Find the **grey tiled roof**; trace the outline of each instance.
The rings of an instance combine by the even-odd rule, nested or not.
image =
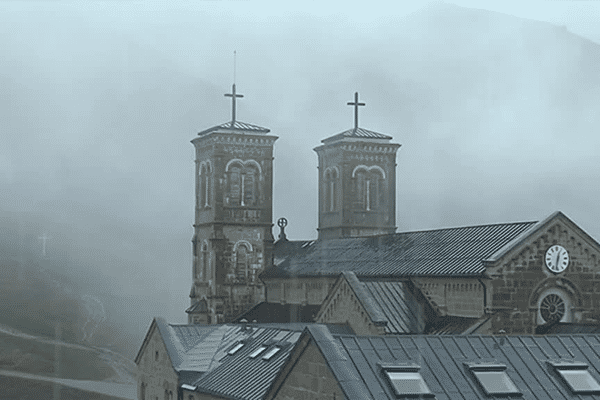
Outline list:
[[[251,124],[239,121],[235,121],[232,125],[232,121],[211,127],[198,133],[198,136],[202,136],[213,132],[234,133],[264,134],[270,132],[270,129]]]
[[[315,342],[348,399],[397,399],[381,370],[381,365],[413,364],[418,366],[420,375],[437,400],[489,398],[469,370],[467,364],[498,364],[506,366],[506,373],[524,399],[578,399],[583,398],[600,399],[600,395],[576,395],[547,362],[570,362],[576,361],[587,364],[592,377],[600,382],[600,335],[589,334],[557,336],[482,336],[476,335],[450,336],[333,336],[319,326],[311,326],[305,331]]]
[[[399,277],[404,276],[480,276],[485,270],[483,261],[518,236],[534,226],[536,222],[519,222],[399,233],[370,237],[348,238],[309,242],[282,242],[276,242],[274,248],[275,265],[262,273],[261,278],[308,276],[335,276],[344,271],[353,271],[358,277],[377,276]]]
[[[376,139],[389,140],[393,137],[359,127],[357,128],[352,128],[345,131],[322,140],[323,143],[329,143],[340,139],[347,138],[353,138]]]

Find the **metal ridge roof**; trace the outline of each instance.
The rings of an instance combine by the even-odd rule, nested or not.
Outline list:
[[[270,132],[270,129],[251,124],[238,121],[230,121],[222,124],[211,127],[198,133],[198,136],[202,136],[213,132],[220,131],[224,133],[241,133],[262,134]]]
[[[322,140],[322,143],[328,143],[337,140],[349,137],[352,138],[375,139],[389,140],[393,137],[359,127],[355,127],[342,132]]]
[[[368,237],[347,238],[306,242],[299,247],[296,242],[288,242],[281,247],[275,242],[274,251],[275,265],[261,274],[261,278],[269,278],[303,276],[335,276],[344,271],[352,271],[359,277],[382,276],[480,276],[486,270],[482,262],[519,235],[529,230],[537,222],[516,222],[398,233]]]
[[[197,392],[203,392],[228,398],[250,400],[257,400],[262,399],[286,362],[297,341],[301,336],[301,332],[271,328],[259,328],[250,335],[241,349],[231,355],[224,354],[219,366],[203,376],[194,383]],[[271,358],[266,360],[261,357],[271,348],[280,344],[280,350]],[[266,343],[267,349],[253,359],[248,356]]]
[[[425,335],[369,336],[333,335],[317,327],[309,327],[304,333],[310,335],[321,352],[347,398],[376,399],[396,399],[395,395],[381,369],[387,366],[407,364],[416,365],[422,378],[436,399],[471,399],[488,397],[473,374],[469,370],[468,365],[488,365],[503,366],[508,377],[522,394],[522,398],[533,399],[580,399],[580,395],[574,393],[552,368],[548,368],[548,362],[577,362],[587,364],[592,377],[600,382],[600,335],[592,334],[535,336],[531,335],[500,336],[482,335],[457,336],[453,335],[429,336]],[[600,394],[588,394],[585,398],[600,399]]]

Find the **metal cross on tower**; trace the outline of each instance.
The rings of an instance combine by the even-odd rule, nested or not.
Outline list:
[[[224,96],[228,97],[232,97],[232,119],[231,126],[233,127],[235,123],[236,119],[236,98],[241,98],[244,96],[240,94],[236,94],[236,87],[235,82],[232,86],[232,93],[230,94],[225,94]]]
[[[360,106],[364,106],[367,104],[363,103],[359,103],[358,100],[358,92],[355,92],[354,101],[355,102],[348,102],[347,105],[351,105],[354,106],[355,112],[354,111],[355,129],[359,128],[358,127],[358,107]]]

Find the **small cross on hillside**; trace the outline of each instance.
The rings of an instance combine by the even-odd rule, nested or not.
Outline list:
[[[355,110],[354,114],[355,124],[355,129],[359,128],[358,127],[358,107],[360,106],[364,106],[367,104],[363,103],[359,103],[358,100],[358,92],[355,92],[354,101],[355,102],[348,102],[347,105],[351,105],[354,106]]]

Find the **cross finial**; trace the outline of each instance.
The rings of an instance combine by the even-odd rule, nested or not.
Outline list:
[[[347,105],[351,105],[354,106],[355,112],[354,111],[355,129],[359,128],[358,127],[358,107],[360,106],[364,106],[367,104],[363,103],[359,103],[358,100],[358,92],[355,92],[354,101],[355,102],[348,102]]]
[[[236,94],[235,77],[236,79],[236,52],[234,49],[234,72],[232,89],[232,93],[230,94],[225,94],[224,96],[228,97],[232,97],[232,117],[231,126],[233,127],[235,123],[236,119],[236,98],[242,98],[243,96],[244,95]]]
[[[232,118],[231,125],[233,126],[236,120],[236,98],[241,98],[244,96],[240,94],[236,94],[236,87],[235,82],[232,86],[232,93],[230,94],[225,94],[224,96],[228,97],[232,97]]]

